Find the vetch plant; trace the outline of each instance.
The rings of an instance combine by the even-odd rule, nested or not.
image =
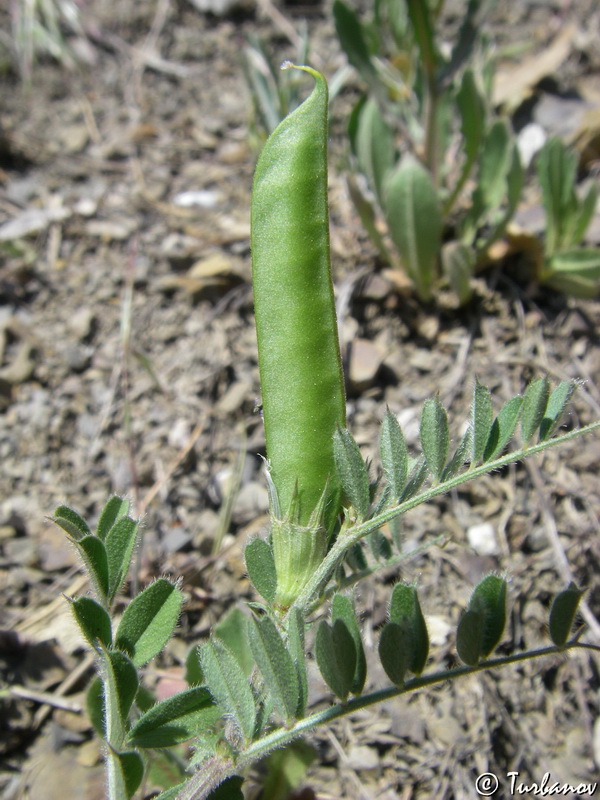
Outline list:
[[[308,67],[299,67],[316,81],[310,98],[277,127],[264,149],[255,174],[252,214],[253,273],[271,505],[271,529],[267,539],[255,539],[244,551],[249,575],[262,600],[231,611],[188,658],[188,690],[152,706],[139,687],[139,669],[158,653],[174,630],[182,599],[178,586],[162,578],[144,589],[126,609],[120,622],[115,623],[113,602],[127,572],[138,528],[123,500],[110,499],[94,533],[77,513],[61,506],[53,517],[79,549],[95,596],[71,600],[76,621],[98,656],[99,677],[90,690],[90,713],[105,744],[109,800],[133,798],[152,752],[189,741],[193,748],[188,777],[159,795],[159,800],[242,800],[241,785],[249,767],[319,726],[379,702],[483,670],[579,648],[600,652],[599,646],[581,641],[582,629],[572,630],[583,591],[573,584],[556,595],[549,614],[550,646],[493,658],[505,628],[508,584],[503,576],[490,573],[477,584],[456,632],[456,647],[463,666],[429,671],[430,641],[417,585],[398,583],[391,592],[388,619],[378,635],[378,655],[391,686],[364,692],[369,660],[351,595],[345,591],[379,568],[396,565],[408,557],[398,536],[387,537],[381,530],[413,508],[486,473],[599,428],[600,422],[562,434],[557,431],[576,384],[567,380],[552,388],[546,378],[534,380],[523,395],[511,398],[495,416],[490,391],[478,382],[474,388],[468,427],[456,447],[451,445],[447,413],[437,396],[425,402],[420,421],[421,455],[411,455],[396,416],[388,409],[383,417],[379,445],[380,473],[374,481],[351,433],[345,427],[344,399],[330,271],[326,182],[327,88],[324,77]],[[311,652],[335,702],[311,712],[307,666]],[[515,436],[523,443],[516,450],[505,452]]]

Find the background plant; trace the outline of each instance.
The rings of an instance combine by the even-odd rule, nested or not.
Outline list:
[[[363,21],[345,0],[335,0],[334,15],[339,41],[366,88],[354,110],[348,127],[354,166],[348,181],[351,197],[366,228],[385,262],[406,269],[421,300],[431,300],[442,275],[463,303],[470,299],[470,277],[486,263],[491,245],[502,237],[519,204],[525,177],[509,119],[496,116],[493,107],[494,56],[482,28],[488,4],[479,0],[466,2],[461,26],[451,47],[446,49],[437,30],[444,4],[413,0],[380,0],[373,4],[371,17]],[[592,188],[580,204],[574,189],[577,155],[554,139],[539,153],[537,173],[547,212],[546,261],[535,277],[561,291],[590,297],[598,291],[598,250],[572,250],[572,246],[581,242],[595,206],[595,192]]]
[[[469,279],[491,244],[500,237],[517,207],[524,177],[515,141],[506,120],[496,118],[492,110],[493,61],[481,27],[486,4],[477,0],[467,3],[461,27],[449,52],[445,54],[435,28],[444,3],[434,5],[413,0],[383,0],[374,4],[372,17],[364,23],[344,0],[335,0],[334,17],[340,43],[367,88],[353,112],[348,131],[357,172],[366,178],[366,190],[355,174],[350,176],[349,188],[359,214],[385,261],[406,269],[421,300],[431,300],[442,272],[463,303],[470,295]],[[383,220],[388,235],[380,233]]]
[[[301,80],[296,71],[283,71],[276,65],[259,37],[253,36],[248,39],[243,51],[245,66],[244,73],[250,94],[252,109],[249,128],[252,147],[259,152],[267,138],[284,118],[300,104],[301,99],[300,92]],[[301,33],[295,59],[296,63],[304,64],[309,62],[309,44],[307,31],[305,26]]]
[[[74,0],[11,0],[12,36],[10,41],[5,41],[5,46],[16,63],[21,76],[27,81],[31,80],[34,66],[39,59],[48,56],[55,59],[66,67],[73,67],[77,62],[77,58],[68,38],[69,33],[84,35],[80,20],[80,9]]]
[[[476,586],[456,632],[457,651],[465,666],[426,674],[430,643],[416,586],[400,582],[391,592],[389,618],[379,634],[378,655],[392,686],[364,694],[367,659],[352,598],[344,591],[381,566],[391,566],[406,558],[398,532],[389,539],[381,530],[411,509],[488,472],[600,427],[599,423],[558,435],[561,419],[576,387],[573,381],[563,381],[553,389],[546,378],[531,381],[523,396],[512,397],[495,415],[493,398],[485,385],[475,384],[467,429],[457,445],[452,447],[447,413],[437,396],[424,403],[420,425],[421,454],[410,454],[398,419],[388,410],[382,422],[379,449],[380,473],[374,481],[355,440],[336,415],[321,428],[323,450],[331,445],[335,478],[342,492],[339,517],[327,550],[282,603],[279,583],[289,577],[276,558],[276,536],[284,536],[290,551],[305,552],[306,519],[297,516],[304,478],[311,478],[311,460],[287,468],[298,471],[296,488],[272,465],[272,530],[269,540],[255,539],[245,552],[248,573],[264,602],[248,604],[246,614],[235,609],[190,656],[188,666],[189,689],[148,709],[138,690],[137,669],[158,653],[174,629],[181,602],[177,587],[164,579],[151,584],[131,602],[117,626],[113,618],[113,600],[126,574],[138,528],[121,499],[110,499],[93,534],[83,519],[65,507],[58,508],[54,520],[64,528],[83,557],[96,597],[75,599],[71,606],[82,632],[98,653],[101,682],[91,689],[90,706],[106,745],[110,800],[131,797],[143,776],[145,751],[194,741],[193,776],[159,796],[163,799],[240,798],[241,779],[251,765],[315,727],[382,700],[481,670],[579,647],[598,650],[570,633],[582,592],[573,584],[557,595],[548,620],[553,646],[497,658],[490,657],[504,634],[507,582],[501,575],[487,575]],[[308,279],[318,270],[322,281],[319,316],[337,330],[329,314],[328,218],[318,204],[312,219],[307,221],[304,204],[326,187],[326,84],[319,74],[305,67],[318,83],[311,97],[275,131],[256,172],[253,235],[259,258],[274,259],[274,281],[258,267],[254,290],[277,297],[256,298],[275,326],[259,335],[260,348],[273,348],[287,359],[294,347],[300,364],[316,347],[308,333],[315,323],[287,307],[297,299],[300,310],[317,301],[305,291],[299,293],[284,285],[288,270],[295,269]],[[322,403],[317,391],[306,395],[293,385],[275,351],[262,360],[263,391],[271,391],[269,380],[279,375],[289,388],[300,419]],[[340,702],[308,715],[307,652],[313,652],[322,677]],[[338,371],[339,353],[334,347],[313,363],[312,381],[322,389],[324,377]],[[325,531],[323,501],[318,499],[316,516],[309,505],[302,512],[316,523],[309,534],[318,539]],[[285,238],[271,217],[273,207],[281,207],[284,185],[291,196],[280,214],[288,234]],[[304,448],[297,438],[314,436],[310,426],[291,435],[286,446]],[[278,528],[282,487],[287,494],[286,531]],[[295,223],[308,221],[309,253]],[[296,183],[298,165],[304,166],[306,183]],[[505,452],[514,436],[522,442],[515,451]],[[281,330],[292,331],[294,342],[285,341]],[[323,478],[322,497],[327,497],[328,477]]]
[[[600,284],[600,248],[580,247],[595,212],[598,194],[596,183],[592,183],[584,196],[580,198],[575,189],[578,161],[576,153],[568,149],[558,138],[551,138],[544,145],[537,157],[536,167],[546,216],[546,223],[543,264],[541,268],[540,280],[565,293],[583,297],[593,297],[597,295]]]

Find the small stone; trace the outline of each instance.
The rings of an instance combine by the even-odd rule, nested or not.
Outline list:
[[[88,339],[92,333],[96,320],[94,312],[88,307],[85,306],[77,309],[69,319],[68,324],[71,331],[81,342]]]
[[[222,194],[214,190],[189,190],[178,194],[172,199],[175,206],[187,208],[196,207],[211,209],[216,207],[222,200]]]
[[[267,511],[269,506],[268,495],[266,487],[261,483],[250,481],[242,487],[235,501],[233,509],[233,520],[238,524],[242,525],[247,523],[261,514]]]
[[[497,555],[499,550],[494,527],[489,523],[481,523],[470,527],[467,532],[468,541],[470,545],[477,554],[484,556]]]
[[[17,536],[17,531],[13,526],[9,525],[0,525],[0,542],[7,539],[11,539]]]
[[[171,553],[179,551],[183,549],[190,544],[192,537],[190,533],[186,529],[181,526],[170,526],[163,534],[161,538],[161,542],[163,549],[167,552]]]
[[[5,367],[0,370],[0,378],[10,384],[14,385],[18,385],[27,381],[32,377],[36,364],[32,357],[33,351],[32,345],[28,341],[22,342],[13,360]]]
[[[372,770],[377,769],[380,765],[379,753],[376,748],[362,745],[351,747],[348,753],[348,759],[354,770]]]
[[[526,125],[520,132],[517,140],[517,144],[522,163],[524,167],[528,167],[537,153],[541,149],[545,142],[547,137],[544,128],[538,123],[533,122]]]
[[[36,543],[30,536],[8,539],[3,546],[5,558],[10,562],[23,566],[35,566],[38,562],[38,552]]]
[[[85,767],[92,767],[99,763],[102,759],[102,755],[100,751],[99,744],[96,739],[92,739],[92,740],[82,743],[77,749],[76,759],[79,764]]]
[[[64,352],[65,359],[71,371],[78,373],[84,372],[90,365],[92,356],[91,351],[87,348],[77,345],[67,345]]]
[[[430,644],[436,647],[440,647],[445,645],[450,635],[452,628],[446,620],[437,616],[428,616],[426,618],[427,629],[429,636]]]
[[[361,339],[357,339],[352,342],[350,349],[349,372],[349,381],[355,391],[361,392],[370,387],[373,383],[383,360],[384,355],[381,349],[377,344],[367,340]]]
[[[190,435],[190,423],[185,419],[180,417],[169,431],[168,438],[168,443],[170,447],[177,449],[183,449],[188,444]]]
[[[239,410],[242,406],[244,402],[251,398],[251,388],[246,382],[240,381],[235,381],[227,390],[223,396],[218,401],[217,407],[220,412],[226,415],[230,415]]]

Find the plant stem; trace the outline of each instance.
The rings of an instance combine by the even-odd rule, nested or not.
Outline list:
[[[287,744],[299,736],[319,726],[330,723],[337,719],[378,703],[437,684],[483,671],[553,654],[561,654],[571,649],[580,648],[587,649],[600,653],[600,646],[572,641],[561,648],[554,645],[539,649],[486,660],[474,666],[462,666],[429,674],[425,676],[413,678],[400,687],[394,686],[374,691],[354,698],[344,703],[339,703],[317,712],[301,720],[290,728],[277,730],[248,746],[240,755],[237,761],[237,768],[248,766],[266,755],[272,750]]]

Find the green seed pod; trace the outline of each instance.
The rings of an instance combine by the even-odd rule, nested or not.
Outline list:
[[[324,510],[325,528],[330,530],[339,510],[340,490],[334,471],[333,434],[338,426],[345,426],[345,399],[330,264],[327,191],[327,84],[322,75],[308,67],[302,66],[317,82],[312,94],[278,126],[264,146],[256,168],[252,199],[252,270],[264,422],[270,475],[277,499],[271,510],[287,525],[273,526],[273,546],[278,582],[277,604],[287,606],[293,600],[325,553],[327,534],[313,513],[317,507]],[[289,523],[305,530],[289,530]]]

